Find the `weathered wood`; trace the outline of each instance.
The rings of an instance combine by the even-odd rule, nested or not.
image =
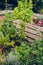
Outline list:
[[[0,11],[0,16],[6,15],[5,14],[6,10],[2,10],[4,11]],[[14,11],[12,10],[7,10],[8,14],[12,13]]]
[[[43,32],[43,27],[41,27],[28,23],[26,23],[25,32],[26,36],[29,41],[38,40],[42,39],[43,35],[40,33]],[[16,20],[12,22],[15,23],[18,29],[20,30],[20,21],[19,20]]]

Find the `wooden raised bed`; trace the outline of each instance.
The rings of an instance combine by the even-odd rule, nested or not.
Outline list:
[[[41,34],[43,31],[43,27],[38,26],[28,23],[26,23],[25,33],[27,37],[27,38],[29,41],[38,40],[42,39],[43,35]],[[5,11],[1,11],[0,14],[0,20],[4,19],[5,17],[4,18]],[[17,25],[18,29],[20,29],[20,21],[18,20],[14,20],[16,21],[12,21]],[[43,16],[43,15],[39,14],[34,14],[33,17],[33,19],[38,20],[36,19],[40,17],[38,16]],[[8,9],[8,12],[9,14],[13,12],[14,11],[9,11]]]
[[[34,40],[38,40],[42,39],[43,35],[40,33],[43,33],[43,27],[38,26],[28,23],[26,23],[25,32],[26,36],[28,41],[32,42]],[[15,23],[18,29],[20,29],[20,21],[19,20],[16,20],[12,22]]]

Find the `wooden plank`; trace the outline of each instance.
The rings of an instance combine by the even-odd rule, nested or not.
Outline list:
[[[43,32],[43,27],[38,26],[28,23],[26,23],[26,28],[28,28],[41,32]],[[19,25],[20,25],[20,20],[16,20],[12,22],[16,24]]]
[[[36,33],[37,31],[36,32],[34,31],[33,32],[31,31],[31,28],[30,31],[29,30],[25,31],[26,36],[32,38],[32,39],[36,39],[37,40],[41,39],[42,35],[39,34],[37,35],[37,34],[35,34],[33,32],[35,32]],[[20,25],[17,25],[17,28],[20,29]],[[28,32],[29,31],[29,32]],[[32,32],[32,33],[31,33]],[[33,33],[33,34],[32,34]]]
[[[38,40],[43,39],[41,37],[34,35],[30,33],[25,32],[26,36],[27,36],[33,39]]]
[[[25,30],[25,32],[29,32],[35,35],[37,35],[41,37],[42,35],[42,33],[41,35],[39,30],[33,30],[33,29],[29,27],[30,28],[26,27]],[[20,24],[17,22],[15,22],[16,26],[20,29]],[[35,27],[35,29],[36,29],[36,28]]]
[[[43,32],[43,28],[41,28],[38,26],[33,25],[29,23],[26,23],[25,32],[26,36],[29,41],[38,40],[42,39],[43,35],[39,33],[42,32]],[[15,23],[18,29],[20,30],[20,21],[19,20],[16,20],[12,22]]]
[[[0,12],[0,16],[6,15],[5,14],[6,11],[9,13],[7,14],[9,14],[13,12],[13,10],[7,10],[3,10],[1,11]]]
[[[36,40],[29,37],[25,38],[30,42],[34,42],[32,41]]]
[[[30,28],[37,31],[37,30],[41,32],[43,32],[43,27],[38,26],[28,23],[26,23],[26,27]]]
[[[26,27],[25,30],[25,32],[30,33],[33,35],[35,35],[39,37],[43,37],[41,33],[38,31],[36,31]],[[20,25],[17,25],[16,23],[17,28],[20,29]]]
[[[26,27],[25,30],[25,32],[27,32],[37,36],[42,37],[42,33],[41,35],[40,31],[37,30],[37,31],[31,29]]]

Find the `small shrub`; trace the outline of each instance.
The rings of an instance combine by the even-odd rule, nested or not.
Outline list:
[[[0,44],[4,46],[4,45],[8,46],[6,45],[12,45],[9,43],[12,43],[14,37],[18,34],[18,30],[15,24],[12,23],[12,20],[10,20],[10,16],[7,12],[7,14],[5,14],[5,19],[1,26],[0,33]],[[12,39],[12,40],[11,41],[11,39]]]
[[[33,14],[32,9],[32,0],[27,1],[27,0],[23,1],[18,1],[18,7],[15,8],[12,14],[14,19],[20,19],[22,21],[28,22],[32,23],[32,18]]]

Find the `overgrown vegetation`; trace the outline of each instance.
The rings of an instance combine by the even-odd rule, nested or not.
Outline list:
[[[5,13],[5,20],[3,21],[1,21],[0,26],[0,65],[43,65],[43,37],[42,40],[38,40],[40,41],[36,40],[32,42],[33,43],[28,42],[26,38],[25,39],[26,35],[25,37],[25,30],[24,32],[25,28],[25,25],[26,21],[32,23],[32,13],[33,15],[32,8],[32,3],[31,5],[32,1],[33,0],[29,0],[29,2],[26,1],[28,0],[23,0],[18,2],[18,7],[15,8],[13,13],[9,15],[8,13]],[[12,21],[17,19],[18,20],[19,18],[20,22],[20,27],[21,25],[20,32],[14,23]]]
[[[7,13],[5,16],[7,17],[5,18],[4,22],[2,22],[0,29],[0,43],[1,45],[5,45],[9,44],[10,46],[11,40],[9,39],[12,39],[17,35],[18,31],[17,27],[16,26],[16,25],[11,22],[10,17]]]
[[[20,36],[20,34],[18,34],[22,32],[24,34],[23,32],[24,31],[25,26],[23,22],[22,21],[21,26],[24,28],[20,28],[23,29],[23,30],[23,31],[21,30],[20,31],[19,33],[18,30],[15,24],[13,24],[11,20],[9,15],[8,14],[4,15],[6,16],[5,20],[1,23],[0,32],[0,64],[3,65],[25,65],[23,64],[28,65],[43,65],[43,37],[42,40],[38,41],[33,41],[32,43],[28,42],[25,40],[23,42],[24,37],[23,36],[25,35]],[[22,40],[20,39],[23,38]]]
[[[20,46],[16,46],[14,51],[14,49],[14,47],[12,51],[9,51],[11,52],[6,55],[8,56],[4,56],[4,60],[3,64],[6,65],[25,65],[23,64],[28,65],[43,65],[43,40],[39,41],[35,41],[31,44],[30,44],[26,42],[21,42],[21,45]]]
[[[22,42],[20,47],[16,47],[14,54],[15,53],[16,54],[20,61],[20,65],[25,65],[23,64],[28,65],[43,65],[43,40],[41,41],[34,41],[32,44],[28,45],[27,45]]]

